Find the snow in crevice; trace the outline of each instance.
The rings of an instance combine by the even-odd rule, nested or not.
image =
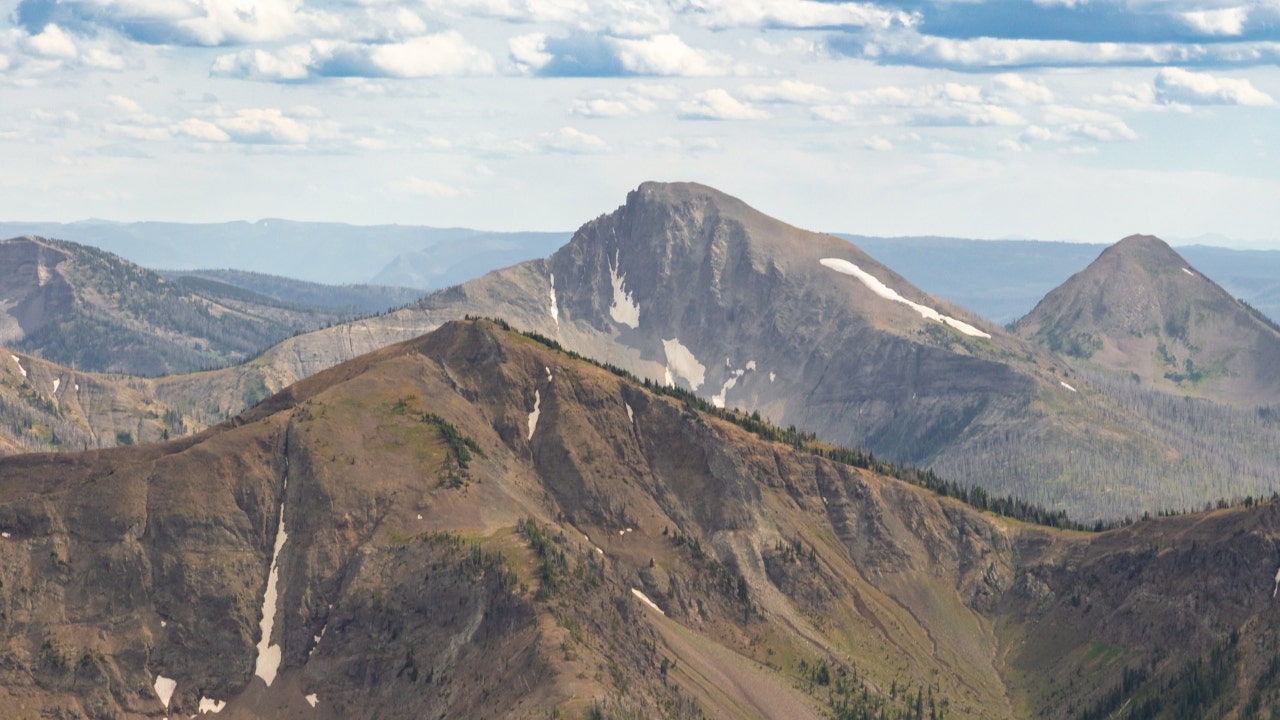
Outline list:
[[[769,380],[771,383],[775,381],[776,377],[776,374],[772,371],[770,371],[769,376]]]
[[[533,410],[529,413],[528,420],[528,439],[532,440],[540,414],[540,394],[538,390],[535,390],[535,404]]]
[[[5,531],[6,532],[0,532],[0,538],[8,539],[12,536],[9,532]]]
[[[630,422],[634,423],[634,413],[632,408],[629,404],[624,401],[624,405]]]
[[[1060,385],[1067,390],[1074,393],[1078,392],[1077,389],[1072,386],[1064,381],[1060,381]]]
[[[749,360],[745,367],[746,371],[754,371],[758,368],[755,360]]]
[[[306,694],[305,699],[312,708],[316,707],[318,700],[318,696],[315,692],[311,694],[307,695]]]
[[[643,603],[660,614],[665,616],[665,612],[642,592],[636,588],[632,588],[631,591],[635,597],[639,599]]]
[[[205,697],[201,697],[198,707],[198,712],[201,714],[211,713],[216,714],[222,711],[226,705],[226,701],[219,701]]]
[[[619,251],[615,250],[615,259],[609,266],[610,279],[613,291],[613,299],[609,308],[610,316],[618,323],[633,328],[638,328],[640,310],[631,293],[624,291],[625,276],[619,272],[618,264]]]
[[[18,356],[11,354],[11,357],[18,367],[18,369],[24,379],[28,375],[27,371],[21,364],[20,358]]]
[[[285,504],[282,499],[277,531],[267,585],[263,602],[263,616],[260,622],[261,638],[256,648],[257,652],[255,667],[255,675],[263,680],[268,687],[274,682],[281,660],[281,649],[279,645],[270,643],[277,606],[279,571],[279,556],[287,538],[284,520],[285,512]],[[285,486],[287,491],[287,480]]]
[[[878,296],[910,307],[923,317],[943,323],[967,335],[983,338],[990,338],[990,335],[964,322],[942,314],[933,308],[910,301],[872,275],[853,263],[846,260],[834,258],[822,258],[820,264],[837,272],[855,277]]]
[[[176,680],[170,678],[166,678],[158,674],[153,686],[156,693],[165,708],[169,707],[170,700],[177,684]]]
[[[548,382],[551,382],[553,379],[553,374],[548,366],[544,366],[544,370],[545,370]]]
[[[670,368],[669,366],[664,368],[664,385],[669,386],[674,386],[674,379]]]
[[[714,407],[723,409],[725,406],[727,392],[736,385],[739,375],[733,375],[723,384],[719,393],[711,397],[711,401]]]
[[[1195,277],[1195,273],[1188,268],[1183,267],[1182,271],[1188,275]]]
[[[554,274],[550,274],[550,290],[549,294],[550,298],[550,314],[558,327],[559,324],[559,312],[555,289]]]
[[[690,350],[681,343],[677,337],[669,340],[663,339],[663,345],[666,358],[668,385],[674,384],[671,380],[672,373],[685,379],[689,384],[692,390],[696,391],[704,383],[706,368],[695,357]]]
[[[53,393],[57,393],[61,383],[60,378],[55,378],[53,381]]]
[[[1275,578],[1275,585],[1273,589],[1273,600],[1276,596],[1278,591],[1280,591],[1280,568],[1278,568]]]

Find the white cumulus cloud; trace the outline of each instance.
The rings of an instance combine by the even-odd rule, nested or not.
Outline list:
[[[771,117],[768,113],[737,100],[726,89],[716,88],[698,94],[693,100],[681,104],[677,115],[684,119],[711,120],[756,120]]]
[[[857,2],[818,2],[814,0],[685,0],[680,5],[684,11],[694,13],[700,23],[718,29],[749,27],[807,28],[860,27],[888,27],[896,25],[912,25],[919,21],[917,14],[885,9],[874,4]]]
[[[1174,67],[1161,69],[1154,80],[1155,93],[1163,100],[1191,104],[1215,104],[1230,105],[1271,106],[1277,104],[1271,96],[1255,88],[1249,80],[1221,77],[1203,73],[1197,73]]]
[[[317,40],[272,51],[254,48],[218,57],[211,68],[213,75],[268,81],[297,81],[326,77],[411,78],[488,74],[496,68],[490,55],[467,42],[456,30],[416,37],[400,42],[376,43],[358,43],[345,41]]]

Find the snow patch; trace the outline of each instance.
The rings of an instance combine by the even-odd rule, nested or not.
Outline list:
[[[1275,586],[1273,589],[1273,600],[1276,596],[1278,591],[1280,591],[1280,568],[1278,568],[1275,578]]]
[[[305,699],[312,708],[316,707],[318,701],[318,697],[316,693],[313,693],[306,696],[305,695]]]
[[[1196,276],[1194,272],[1189,269],[1184,267],[1182,270],[1185,273],[1193,277],[1195,277]]]
[[[153,686],[156,693],[165,708],[168,708],[172,695],[176,688],[177,682],[173,679],[164,677],[158,674]]]
[[[268,687],[273,683],[281,661],[281,647],[277,644],[270,644],[277,604],[279,571],[279,556],[287,538],[287,534],[284,523],[285,505],[282,499],[280,515],[268,580],[263,603],[263,616],[260,622],[261,638],[257,646],[257,654],[255,668],[255,675],[263,679]],[[287,491],[287,480],[284,487]]]
[[[1074,393],[1078,392],[1077,389],[1072,386],[1064,381],[1060,381],[1061,386],[1069,391]]]
[[[538,390],[535,390],[535,405],[533,410],[529,413],[528,422],[528,435],[527,439],[531,440],[534,434],[540,414],[540,394]]]
[[[548,366],[543,366],[546,373],[548,382],[551,382],[553,379],[553,374]]]
[[[201,697],[198,707],[198,713],[203,714],[210,713],[215,714],[219,713],[226,705],[226,701],[219,701],[204,697]]]
[[[6,531],[7,532],[0,532],[0,538],[2,538],[7,539],[11,537],[10,533]]]
[[[749,371],[754,371],[758,368],[755,360],[749,360],[745,367]]]
[[[559,325],[559,314],[554,282],[554,274],[550,274],[550,313],[557,326]]]
[[[60,386],[60,378],[55,378],[53,381],[53,392],[56,394]]]
[[[879,297],[906,305],[927,319],[931,319],[950,326],[967,335],[983,338],[990,338],[990,335],[964,322],[942,314],[933,308],[908,300],[876,278],[849,261],[835,258],[822,258],[819,263],[837,272],[855,277]]]
[[[770,371],[769,375],[769,379],[772,384],[776,378],[776,374],[772,371]]]
[[[163,620],[160,621],[160,626],[163,628],[167,627],[167,621]]]
[[[629,404],[624,401],[624,405],[630,422],[634,423],[634,414],[633,410]]]
[[[618,323],[634,328],[638,328],[640,310],[632,295],[624,290],[623,285],[626,276],[618,273],[618,257],[619,251],[615,250],[614,262],[609,265],[610,279],[613,290],[613,300],[609,308],[610,315]]]
[[[674,386],[674,380],[670,368],[666,367],[664,370],[664,385],[669,386]]]
[[[665,612],[643,593],[639,590],[633,587],[631,591],[633,595],[646,605],[656,611],[660,614],[665,616]]]
[[[714,407],[723,409],[725,406],[726,398],[728,390],[735,386],[741,373],[730,376],[724,383],[719,393],[711,397],[711,401]]]
[[[689,383],[692,390],[696,391],[704,382],[706,368],[695,357],[690,350],[681,343],[677,337],[670,340],[663,339],[663,346],[667,361],[667,384],[672,385],[672,372],[682,377]]]
[[[11,357],[17,365],[22,377],[26,378],[28,373],[25,368],[21,365],[20,359],[18,356],[11,354]]]

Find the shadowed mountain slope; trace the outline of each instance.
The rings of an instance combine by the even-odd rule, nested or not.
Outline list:
[[[0,343],[40,356],[50,361],[88,371],[157,375],[239,362],[300,331],[314,330],[352,315],[287,304],[219,282],[190,278],[173,282],[107,252],[69,242],[30,237],[0,241]]]
[[[167,444],[82,453],[0,458],[0,701],[9,717],[173,717],[216,708],[229,718],[608,717],[1103,717],[1122,707],[1169,708],[1201,717],[1274,704],[1279,631],[1271,590],[1280,532],[1278,504],[1155,520],[1097,536],[1030,526],[987,514],[873,472],[844,465],[748,433],[745,416],[713,416],[487,322],[467,322],[347,362],[291,387],[231,422]],[[1197,672],[1203,692],[1193,699],[1172,691]]]
[[[1162,240],[1151,236],[1136,235],[1125,238],[1102,253],[1091,265],[1048,294],[1017,326],[1020,334],[1051,349],[1114,370],[1131,374],[1145,384],[1169,391],[1247,407],[1280,403],[1280,327],[1233,297],[1190,265]]]

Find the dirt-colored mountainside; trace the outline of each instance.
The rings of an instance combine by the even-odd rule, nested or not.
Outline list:
[[[1168,391],[1248,407],[1280,403],[1280,329],[1266,317],[1236,299],[1188,263],[1158,237],[1136,235],[1125,238],[1103,252],[1094,262],[1048,294],[1017,326],[1019,334],[1063,354],[1136,377],[1146,384]]]
[[[179,436],[204,426],[180,411],[156,399],[150,383],[141,379],[75,371],[24,353],[0,347],[0,455],[28,452],[71,451],[155,441]]]
[[[1144,522],[1100,535],[1057,530],[1001,519],[914,486],[817,456],[817,445],[771,443],[747,416],[713,415],[487,322],[467,322],[367,355],[307,379],[229,423],[162,445],[0,459],[0,697],[7,718],[185,717],[212,710],[227,718],[611,717],[1143,717],[1137,709],[1178,710],[1186,717],[1231,716],[1275,705],[1280,659],[1272,575],[1280,560],[1280,503]]]
[[[828,441],[867,448],[881,456],[928,466],[948,477],[1064,510],[1079,518],[1138,516],[1144,511],[1196,507],[1218,498],[1270,492],[1280,485],[1273,449],[1280,440],[1280,416],[1201,404],[1167,408],[1168,396],[1144,387],[1115,387],[1116,378],[1080,376],[1066,360],[920,291],[846,241],[792,227],[713,189],[690,183],[646,183],[628,195],[625,205],[584,225],[567,245],[545,260],[522,263],[433,295],[404,310],[291,338],[244,367],[156,382],[156,398],[208,424],[240,410],[253,387],[275,390],[348,359],[470,315],[500,318],[556,340],[566,348],[653,380],[693,390],[715,404],[757,412],[776,423],[812,430]]]
[[[296,333],[320,328],[356,314],[287,304],[225,283],[196,278],[169,280],[107,252],[70,242],[31,237],[0,240],[0,343],[84,371],[158,375],[240,362]]]

